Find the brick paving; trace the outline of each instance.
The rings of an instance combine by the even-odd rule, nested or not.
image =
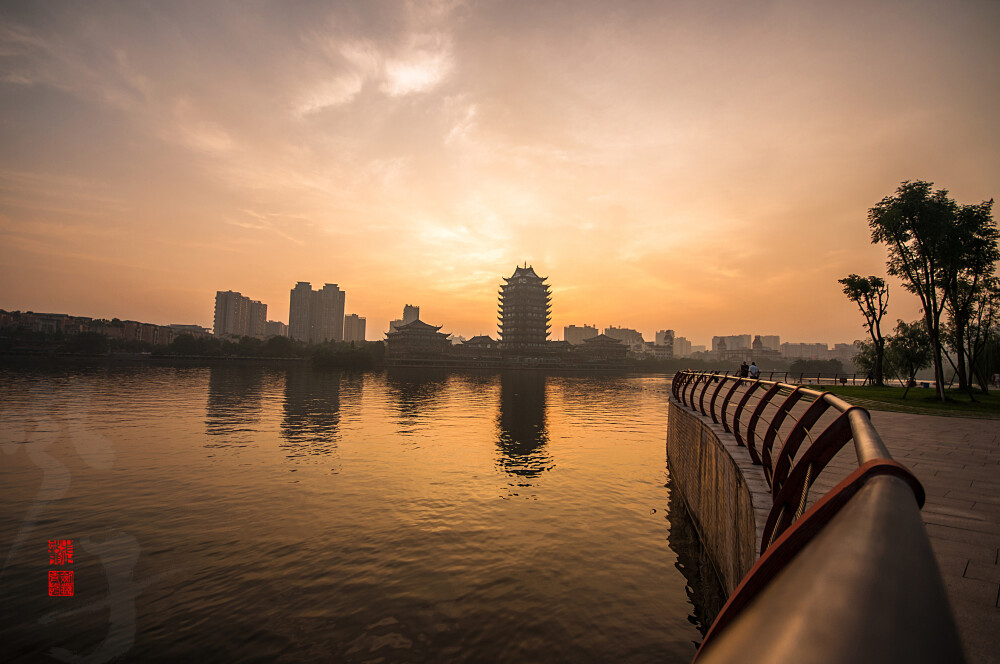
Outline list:
[[[925,487],[926,501],[922,513],[929,537],[940,567],[969,662],[975,664],[1000,663],[1000,420],[934,416],[872,410],[872,421],[893,457],[911,469]]]

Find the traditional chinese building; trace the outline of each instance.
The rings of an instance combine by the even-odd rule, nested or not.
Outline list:
[[[478,335],[452,347],[452,355],[457,362],[468,363],[472,366],[500,366],[502,355],[499,342],[486,335]]]
[[[611,361],[623,361],[628,353],[628,347],[621,341],[605,334],[601,334],[594,337],[584,340],[581,350],[590,360]]]
[[[393,331],[386,333],[386,361],[411,360],[439,360],[445,357],[451,349],[451,345],[447,338],[447,334],[439,332],[441,326],[433,326],[417,319],[411,322],[399,326]]]
[[[533,351],[545,348],[550,326],[550,286],[545,283],[546,279],[538,276],[530,266],[517,267],[511,278],[505,278],[499,290],[499,329],[502,348],[509,351]]]
[[[471,338],[462,343],[462,347],[467,348],[494,349],[499,348],[499,344],[497,341],[486,335],[479,335]]]

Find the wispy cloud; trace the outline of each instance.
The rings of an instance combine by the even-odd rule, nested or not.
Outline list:
[[[864,212],[904,178],[932,178],[966,202],[992,197],[1000,174],[1000,138],[992,128],[1000,91],[983,83],[984,63],[1000,62],[1000,44],[988,28],[1000,21],[1000,5],[978,2],[913,7],[899,0],[832,5],[717,1],[680,3],[574,1],[521,3],[395,0],[363,3],[335,0],[329,3],[161,4],[7,3],[0,6],[0,232],[21,238],[0,248],[7,266],[49,249],[89,257],[85,271],[47,260],[53,283],[67,283],[83,311],[108,282],[123,290],[122,302],[149,302],[148,291],[188,293],[247,283],[276,310],[283,310],[289,285],[306,276],[344,283],[371,321],[398,316],[400,292],[437,312],[450,331],[469,333],[492,325],[495,284],[515,263],[532,262],[558,285],[555,327],[585,319],[708,336],[715,325],[729,325],[748,301],[782,324],[831,341],[848,339],[858,327],[835,284],[845,272],[879,272],[885,258],[869,243]],[[818,323],[781,316],[789,300],[806,297]],[[126,283],[117,278],[122,263],[165,266]],[[207,304],[173,301],[168,305],[204,322]],[[26,298],[42,292],[8,281],[0,294]]]

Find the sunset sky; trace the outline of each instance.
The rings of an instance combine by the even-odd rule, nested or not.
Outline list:
[[[859,315],[835,281],[852,272],[884,275],[884,249],[870,244],[866,211],[905,179],[931,180],[965,204],[1000,195],[1000,2],[979,2],[549,1],[355,2],[5,2],[0,5],[0,308],[211,326],[215,290],[236,290],[268,304],[268,318],[287,322],[289,289],[298,281],[338,283],[347,293],[347,311],[367,317],[368,339],[378,339],[406,303],[418,304],[424,320],[464,336],[495,334],[498,283],[525,260],[553,284],[553,339],[570,323],[636,327],[651,341],[654,330],[670,328],[698,344],[717,334],[780,334],[783,341],[844,342],[863,336]],[[893,283],[891,319],[917,317],[916,301]]]

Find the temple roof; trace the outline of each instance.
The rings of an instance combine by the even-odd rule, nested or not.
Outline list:
[[[411,330],[427,330],[438,331],[442,326],[433,326],[422,321],[418,319],[396,327],[396,331]]]
[[[504,278],[505,282],[520,277],[530,277],[544,281],[548,277],[540,277],[536,274],[531,266],[524,265],[526,266],[517,266],[513,275],[509,278]]]
[[[594,337],[583,340],[584,344],[606,344],[610,343],[617,344],[622,344],[622,341],[609,336],[602,333]]]
[[[494,344],[498,342],[487,335],[478,335],[469,339],[462,344],[464,345]]]

